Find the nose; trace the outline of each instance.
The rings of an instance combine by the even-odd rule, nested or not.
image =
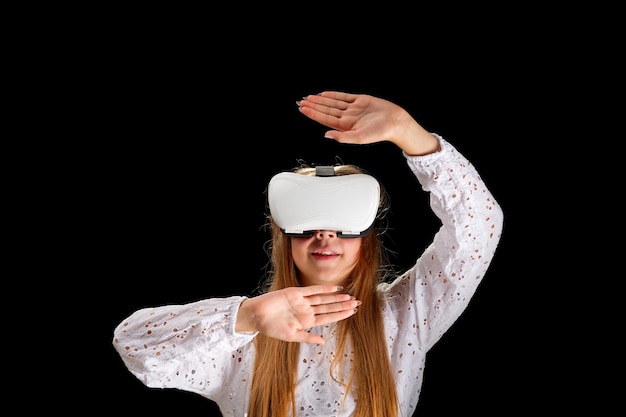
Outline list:
[[[316,230],[315,235],[316,239],[323,240],[321,239],[328,238],[333,238],[337,237],[337,233],[335,231],[327,230]]]

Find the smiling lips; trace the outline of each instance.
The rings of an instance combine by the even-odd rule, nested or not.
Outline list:
[[[312,253],[313,257],[319,260],[323,260],[334,259],[334,258],[339,256],[340,255],[330,250],[320,250]]]

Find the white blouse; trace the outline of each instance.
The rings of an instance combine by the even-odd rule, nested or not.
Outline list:
[[[422,384],[425,355],[458,318],[467,306],[488,268],[500,239],[503,222],[502,210],[472,165],[451,144],[435,134],[440,141],[441,151],[423,156],[405,156],[408,164],[425,191],[429,192],[431,209],[443,223],[432,242],[413,267],[390,283],[381,284],[380,290],[384,295],[384,319],[386,339],[395,374],[401,416],[410,416],[416,408]],[[236,333],[234,329],[238,309],[245,296],[206,299],[183,305],[171,305],[138,310],[115,328],[113,344],[130,372],[147,386],[155,388],[173,388],[194,392],[216,402],[224,417],[246,416],[255,352],[253,341],[256,333]],[[329,366],[335,350],[334,325],[324,325],[310,330],[322,335],[326,341],[325,345],[301,344],[296,396],[298,416],[349,416],[354,412],[355,399],[351,396],[341,405],[345,390],[331,378]]]

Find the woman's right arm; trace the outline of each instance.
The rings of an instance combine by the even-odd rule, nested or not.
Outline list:
[[[136,311],[118,325],[114,330],[113,345],[129,371],[147,386],[163,388],[170,387],[189,389],[186,385],[193,383],[180,375],[196,374],[197,379],[203,378],[199,373],[207,373],[206,378],[218,378],[224,375],[209,375],[216,370],[201,363],[226,362],[233,352],[252,341],[256,333],[235,332],[235,323],[239,307],[246,297],[233,296],[224,298],[213,298],[182,305],[174,305],[146,308]],[[228,369],[228,363],[220,363],[221,369]]]

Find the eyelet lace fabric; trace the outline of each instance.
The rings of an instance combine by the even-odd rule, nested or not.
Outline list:
[[[385,299],[384,310],[385,335],[397,384],[401,415],[408,416],[414,412],[421,390],[426,353],[445,333],[465,309],[487,271],[499,241],[503,222],[503,212],[471,163],[440,136],[441,152],[419,157],[405,155],[408,165],[425,191],[429,192],[431,209],[443,222],[430,245],[412,268],[393,281],[380,287]],[[244,297],[234,296],[203,300],[183,305],[170,305],[139,310],[123,321],[114,331],[113,344],[131,373],[149,387],[179,389],[194,392],[216,402],[225,417],[246,416],[255,351],[253,341],[255,333],[234,333],[237,310]],[[351,416],[356,399],[349,395],[343,403],[345,388],[330,376],[330,363],[334,354],[334,325],[310,329],[323,335],[327,343],[321,346],[301,344],[296,395],[297,416]],[[344,363],[349,367],[351,362],[349,357]]]

